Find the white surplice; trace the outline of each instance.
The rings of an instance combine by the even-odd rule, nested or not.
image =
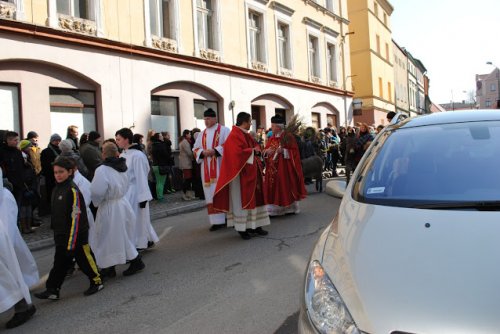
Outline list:
[[[220,225],[225,223],[225,213],[210,213],[213,202],[213,196],[216,188],[217,180],[214,181],[207,185],[210,180],[205,180],[204,166],[205,160],[200,156],[203,152],[203,146],[202,139],[206,131],[206,149],[214,149],[221,155],[218,157],[214,156],[207,159],[209,165],[212,159],[217,159],[217,179],[220,173],[220,169],[223,153],[224,153],[223,146],[231,130],[225,126],[221,126],[220,133],[219,142],[217,146],[213,148],[213,140],[219,124],[215,124],[215,125],[202,131],[198,136],[193,147],[193,152],[197,163],[201,165],[201,175],[205,199],[209,213],[209,222],[213,225]]]
[[[13,245],[25,283],[30,287],[31,287],[37,284],[39,280],[39,274],[35,260],[26,243],[22,237],[17,224],[18,210],[17,203],[11,192],[3,187],[2,177],[2,173],[0,168],[0,220],[6,230],[8,231],[10,240],[12,241]]]
[[[18,302],[24,298],[28,304],[31,304],[31,299],[28,286],[23,277],[13,244],[9,236],[9,232],[4,223],[0,220],[0,313],[7,311]]]
[[[89,227],[88,238],[88,242],[92,251],[95,246],[95,233],[94,218],[89,206],[91,202],[91,191],[90,189],[91,185],[89,181],[77,170],[74,176],[73,181],[78,187],[81,192],[84,199],[88,221]]]
[[[127,169],[127,173],[129,181],[129,188],[127,192],[126,197],[130,204],[134,212],[136,217],[134,234],[131,236],[136,248],[143,249],[147,248],[148,240],[157,243],[159,239],[151,223],[149,207],[149,203],[152,199],[152,197],[148,182],[148,176],[150,168],[146,155],[141,151],[137,149],[126,149],[119,156],[126,159]],[[140,208],[139,203],[147,201],[145,208]]]
[[[130,204],[125,197],[129,186],[128,176],[126,172],[119,172],[109,166],[101,165],[96,169],[91,186],[91,197],[94,204],[98,209],[95,224],[95,248],[93,248],[97,264],[101,268],[106,268],[120,264],[125,264],[127,260],[134,260],[138,255],[135,244],[131,238],[135,235],[135,214]]]

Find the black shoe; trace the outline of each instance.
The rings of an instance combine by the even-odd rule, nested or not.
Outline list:
[[[139,257],[138,255],[137,258],[131,261],[130,264],[129,268],[124,271],[123,274],[125,276],[130,276],[137,273],[138,272],[142,271],[145,267],[145,265],[141,259],[140,255]]]
[[[37,221],[33,220],[31,224],[32,227],[39,227],[41,226],[41,222],[39,221]]]
[[[101,278],[103,281],[111,278],[115,278],[116,276],[116,271],[114,266],[110,267],[101,269],[100,274]]]
[[[265,230],[261,228],[263,227],[259,227],[255,229],[249,229],[250,233],[256,234],[262,236],[268,235],[268,231],[265,231]]]
[[[44,292],[39,293],[35,293],[34,296],[37,298],[42,299],[59,300],[59,291],[60,290],[47,288]]]
[[[251,235],[247,232],[246,231],[244,232],[240,232],[242,231],[238,232],[240,234],[241,238],[245,240],[249,240],[251,239]]]
[[[75,271],[75,267],[74,266],[70,268],[69,268],[66,273],[66,277],[68,278],[72,276],[73,275]]]
[[[147,249],[154,247],[155,243],[152,241],[148,241],[147,245]]]
[[[226,228],[227,226],[227,224],[215,224],[217,225],[212,225],[209,230],[211,232],[216,231],[220,229]]]
[[[97,284],[91,283],[90,287],[84,292],[85,297],[86,296],[89,296],[94,294],[98,292],[104,288],[104,286],[101,282],[101,284]]]
[[[27,311],[15,313],[13,317],[6,323],[6,327],[7,329],[11,329],[19,326],[25,323],[26,322],[35,314],[36,310],[35,306],[31,305]]]

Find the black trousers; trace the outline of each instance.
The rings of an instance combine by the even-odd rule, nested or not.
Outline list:
[[[89,279],[92,284],[98,284],[102,283],[93,254],[87,242],[88,236],[88,232],[86,232],[87,238],[82,238],[82,240],[77,240],[76,248],[72,251],[67,251],[67,244],[57,238],[56,239],[56,248],[53,267],[50,272],[46,284],[46,289],[60,289],[65,279],[67,272],[73,265],[73,259],[75,259],[79,267]]]

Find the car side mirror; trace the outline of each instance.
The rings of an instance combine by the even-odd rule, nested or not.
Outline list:
[[[332,180],[327,183],[326,186],[326,193],[331,196],[342,199],[341,198],[344,196],[346,188],[346,181],[344,180],[339,180],[335,179],[337,180]]]

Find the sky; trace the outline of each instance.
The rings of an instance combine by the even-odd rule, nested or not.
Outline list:
[[[427,74],[430,79],[430,98],[436,104],[449,103],[452,99],[456,101],[469,100],[469,94],[464,92],[475,91],[475,75],[489,73],[494,70],[494,66],[485,64],[490,61],[500,68],[500,0],[476,0],[472,1],[458,0],[389,0],[394,8],[391,18],[392,37],[401,47],[405,47],[416,58],[422,61],[427,70]]]

